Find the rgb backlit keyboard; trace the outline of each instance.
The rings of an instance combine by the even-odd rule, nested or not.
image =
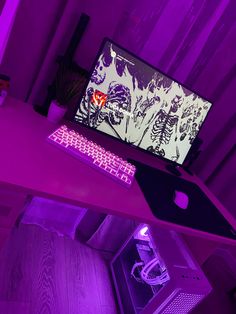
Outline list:
[[[135,174],[136,168],[131,164],[114,154],[106,150],[102,147],[88,139],[72,129],[69,129],[65,124],[52,133],[48,138],[49,142],[56,145],[60,148],[66,151],[70,154],[101,171],[105,174],[118,181],[124,185],[128,187],[131,185]]]

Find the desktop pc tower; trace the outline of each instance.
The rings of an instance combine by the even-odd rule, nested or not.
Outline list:
[[[194,259],[180,235],[175,232],[145,225],[140,225],[132,235],[125,243],[116,255],[111,262],[111,268],[121,313],[138,314],[168,314],[179,313],[183,314],[188,313],[211,292],[211,287],[208,281],[200,267]]]

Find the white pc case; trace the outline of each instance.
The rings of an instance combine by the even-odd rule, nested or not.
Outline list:
[[[130,238],[126,242],[115,256],[111,262],[111,268],[120,308],[122,314],[160,314],[183,314],[188,313],[202,300],[210,293],[211,287],[206,277],[197,263],[194,259],[180,235],[173,231],[165,230],[154,227],[140,225]],[[153,260],[158,262],[152,263]]]

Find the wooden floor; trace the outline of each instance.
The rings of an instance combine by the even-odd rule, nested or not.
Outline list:
[[[45,231],[39,227],[31,225],[21,225],[16,229],[14,229],[9,240],[0,253],[0,314],[7,314],[86,314],[113,314],[117,313],[110,279],[107,265],[97,252],[76,241],[59,237],[55,234]]]

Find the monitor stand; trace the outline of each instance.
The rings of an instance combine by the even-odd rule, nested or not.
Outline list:
[[[177,165],[173,164],[167,164],[165,168],[172,174],[176,176],[181,176],[181,172],[177,169]]]
[[[192,176],[193,176],[193,172],[186,166],[183,166],[183,168],[186,172]]]

